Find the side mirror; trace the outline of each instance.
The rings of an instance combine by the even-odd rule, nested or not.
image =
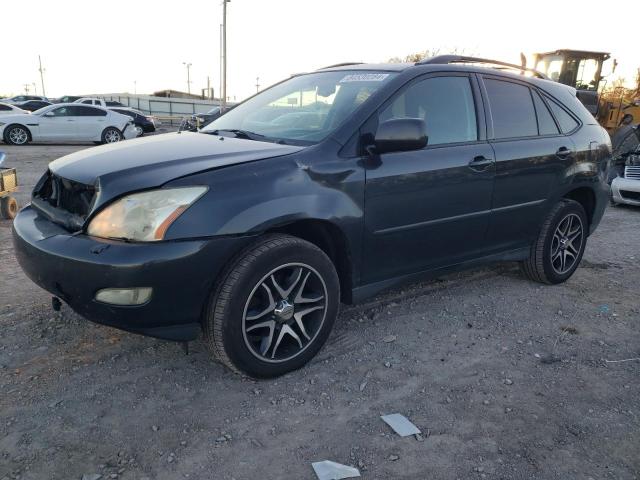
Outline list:
[[[381,153],[418,150],[423,148],[427,145],[428,139],[426,131],[426,124],[423,120],[415,118],[402,118],[385,121],[379,124],[374,141],[377,153]]]

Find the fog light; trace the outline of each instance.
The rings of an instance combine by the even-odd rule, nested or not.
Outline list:
[[[95,296],[95,300],[105,303],[124,306],[141,305],[147,302],[151,298],[152,288],[148,287],[142,287],[140,288],[112,288],[102,289],[97,292]]]

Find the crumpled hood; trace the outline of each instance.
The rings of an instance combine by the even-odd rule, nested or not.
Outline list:
[[[132,191],[158,187],[171,180],[188,175],[216,168],[299,152],[305,147],[285,145],[190,132],[182,132],[150,136],[79,151],[56,160],[49,165],[50,171],[57,176],[96,187],[98,192],[94,208],[114,197]]]

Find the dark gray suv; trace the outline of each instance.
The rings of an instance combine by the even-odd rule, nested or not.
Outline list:
[[[256,377],[273,377],[303,366],[319,351],[329,334],[341,303],[357,302],[391,286],[493,261],[519,261],[528,278],[548,284],[566,281],[579,265],[588,237],[600,222],[608,199],[607,172],[611,149],[608,135],[576,97],[575,89],[544,79],[543,75],[498,62],[445,55],[414,64],[343,64],[292,77],[247,100],[197,133],[173,133],[84,150],[54,161],[35,188],[31,202],[14,220],[14,239],[19,261],[28,276],[89,320],[138,333],[178,341],[191,341],[202,331],[215,357],[231,368]]]

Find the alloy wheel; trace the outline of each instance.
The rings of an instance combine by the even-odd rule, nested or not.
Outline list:
[[[105,134],[105,143],[115,143],[120,141],[121,139],[120,133],[114,130],[108,130]]]
[[[14,144],[19,145],[25,144],[28,140],[28,133],[21,127],[13,127],[9,132],[9,137],[10,141]]]
[[[563,218],[558,224],[553,236],[551,244],[551,263],[554,270],[558,275],[563,275],[570,271],[575,265],[578,260],[583,245],[584,237],[584,227],[581,219],[576,213],[570,213]]]
[[[141,136],[144,132],[143,128],[141,126],[137,126],[137,124],[134,128],[137,136]]]
[[[299,355],[312,343],[324,323],[327,307],[327,289],[324,281],[318,272],[308,265],[301,263],[292,263],[277,267],[266,275],[255,285],[248,298],[243,313],[242,326],[245,343],[253,355],[263,361],[276,363],[290,360]]]

